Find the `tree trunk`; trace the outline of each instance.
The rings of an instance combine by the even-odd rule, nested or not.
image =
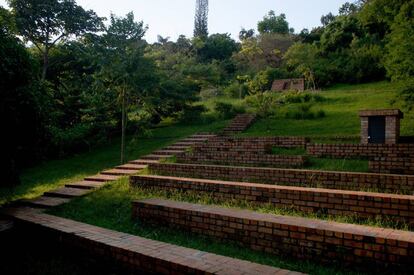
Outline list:
[[[127,119],[126,112],[126,99],[125,88],[123,88],[122,91],[122,119],[121,142],[121,164],[125,164],[125,136]]]
[[[46,79],[47,72],[49,64],[49,49],[46,47],[45,51],[43,53],[43,62],[42,75],[41,79],[44,80]]]

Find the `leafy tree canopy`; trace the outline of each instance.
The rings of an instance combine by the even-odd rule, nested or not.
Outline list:
[[[293,33],[294,31],[295,30],[289,28],[289,24],[286,19],[286,15],[283,13],[277,16],[275,13],[275,11],[271,10],[263,19],[263,20],[258,22],[258,30],[260,34],[269,33],[275,33],[284,34]]]

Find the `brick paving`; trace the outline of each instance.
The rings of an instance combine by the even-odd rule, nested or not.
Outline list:
[[[381,268],[392,268],[393,272],[402,271],[414,271],[414,266],[412,262],[414,255],[414,232],[387,229],[302,218],[258,213],[253,211],[241,210],[156,199],[147,199],[133,202],[133,218],[142,222],[166,226],[215,238],[225,241],[230,240],[255,250],[282,255],[289,255],[301,259],[307,259],[319,262],[346,262],[349,266],[358,265],[384,271]]]
[[[248,128],[249,128],[251,124],[255,121],[256,117],[256,115],[252,114],[238,114],[231,122],[223,131],[223,135],[232,135],[240,133],[244,131]]]
[[[28,208],[22,208],[18,209],[9,209],[7,214],[14,217],[18,222],[27,226],[31,229],[31,234],[35,233],[53,238],[60,243],[85,250],[99,256],[117,260],[132,269],[140,272],[162,274],[244,274],[248,275],[267,274],[281,274],[299,275],[300,273],[254,263],[178,246],[166,243],[143,238],[98,227],[41,213]]]

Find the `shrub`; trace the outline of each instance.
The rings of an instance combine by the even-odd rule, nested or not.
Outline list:
[[[255,109],[258,116],[265,117],[272,115],[275,111],[277,107],[279,102],[279,98],[278,94],[268,91],[267,92],[261,93],[260,93],[246,97],[246,104],[251,107]]]
[[[247,85],[238,83],[237,82],[233,82],[228,86],[223,91],[226,96],[233,98],[244,98],[248,93],[248,89]]]
[[[285,116],[287,118],[300,120],[303,119],[312,119],[321,118],[326,116],[325,112],[323,110],[319,110],[315,112],[311,110],[313,106],[312,104],[308,103],[303,103],[299,105],[293,110],[287,112]]]
[[[326,100],[323,96],[316,94],[305,92],[295,91],[291,91],[286,93],[285,93],[282,99],[283,103],[302,103],[317,102],[321,102]]]
[[[207,111],[206,107],[202,105],[195,105],[193,106],[189,106],[187,107],[182,111],[178,114],[178,119],[180,122],[184,122],[188,124],[195,123],[202,121],[202,114]]]
[[[237,114],[246,112],[244,108],[240,106],[236,106],[229,103],[221,102],[216,102],[215,105],[215,110],[219,115],[220,118],[228,119],[233,117]]]

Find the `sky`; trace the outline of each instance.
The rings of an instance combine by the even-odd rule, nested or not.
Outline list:
[[[288,21],[297,33],[304,28],[312,29],[312,28],[320,25],[320,20],[321,16],[331,12],[336,15],[339,7],[347,0],[209,0],[209,33],[230,33],[234,39],[238,39],[238,34],[242,27],[248,29],[257,28],[257,22],[261,20],[270,10],[275,10],[277,14],[285,13]],[[76,2],[85,9],[93,9],[100,17],[109,17],[111,12],[121,17],[132,10],[137,21],[143,21],[149,28],[145,37],[148,42],[155,42],[158,34],[175,41],[180,34],[192,37],[194,24],[195,4],[196,0],[117,0],[113,1],[101,0],[77,0]],[[7,6],[5,0],[0,0],[0,5]]]

